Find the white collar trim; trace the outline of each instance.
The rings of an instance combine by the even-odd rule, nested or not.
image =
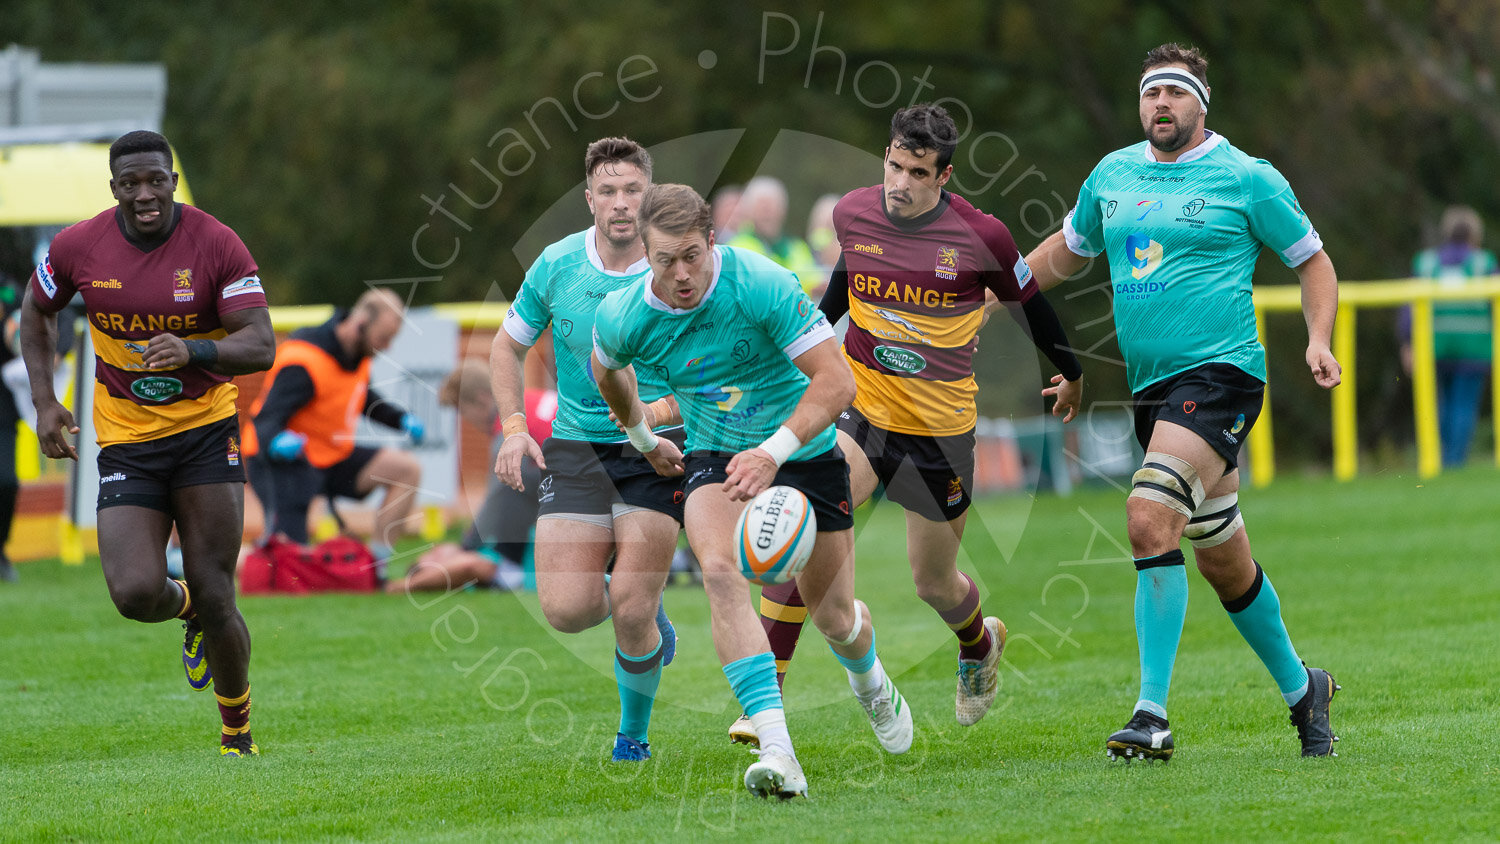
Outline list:
[[[596,270],[607,275],[617,277],[627,277],[636,275],[645,271],[649,265],[645,256],[633,263],[624,271],[614,271],[605,268],[598,251],[596,239],[598,235],[597,226],[591,226],[585,233],[586,254],[589,261]]]
[[[1167,166],[1185,164],[1198,159],[1206,155],[1222,143],[1225,142],[1223,136],[1210,130],[1205,130],[1205,141],[1180,155],[1175,161],[1167,162],[1157,160],[1152,152],[1153,148],[1148,140],[1144,145],[1143,156],[1149,163]]]
[[[656,310],[675,315],[679,315],[691,313],[702,307],[712,296],[719,282],[722,268],[722,256],[720,252],[721,247],[715,246],[713,250],[714,264],[713,275],[708,289],[695,307],[690,309],[682,309],[671,306],[657,297],[652,288],[652,283],[654,279],[654,272],[646,277],[644,287],[644,299],[647,305]]]

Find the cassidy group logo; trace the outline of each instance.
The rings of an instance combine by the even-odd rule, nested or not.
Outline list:
[[[742,392],[739,388],[732,386],[705,386],[698,388],[697,392],[706,399],[713,402],[719,410],[727,412],[736,407],[742,397]]]
[[[1135,279],[1141,279],[1151,274],[1161,263],[1163,256],[1163,246],[1143,233],[1135,233],[1128,236],[1126,242],[1127,253],[1132,275]]]

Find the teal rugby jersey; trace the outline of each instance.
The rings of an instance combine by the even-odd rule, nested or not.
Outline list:
[[[644,257],[622,274],[603,269],[595,242],[595,226],[550,244],[531,266],[504,320],[503,329],[517,342],[530,347],[549,323],[553,326],[553,342],[557,373],[559,405],[552,435],[559,438],[597,442],[619,442],[627,439],[609,418],[609,411],[591,375],[592,332],[596,311],[607,294],[638,282],[649,266]],[[650,373],[638,373],[642,398],[649,402],[668,393],[661,379]]]
[[[714,280],[698,306],[687,311],[665,304],[650,291],[650,276],[606,297],[595,323],[596,354],[605,366],[617,370],[633,364],[637,378],[662,377],[676,396],[684,418],[687,451],[714,450],[738,452],[757,446],[781,426],[802,398],[809,381],[792,360],[835,333],[802,289],[794,275],[761,255],[734,247],[714,247]],[[832,424],[805,443],[790,459],[806,459],[834,447],[837,438]]]
[[[1170,163],[1156,162],[1146,140],[1104,157],[1082,186],[1077,204],[1063,225],[1067,244],[1074,253],[1091,257],[1107,251],[1112,283],[1115,323],[1131,389],[1136,392],[1171,375],[1211,362],[1231,363],[1264,382],[1266,378],[1265,353],[1257,338],[1251,288],[1253,269],[1262,245],[1269,246],[1289,267],[1296,267],[1322,249],[1322,241],[1300,207],[1286,179],[1267,162],[1250,157],[1211,132],[1204,143]]]

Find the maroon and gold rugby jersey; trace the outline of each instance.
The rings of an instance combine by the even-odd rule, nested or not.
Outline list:
[[[885,210],[881,185],[848,192],[835,206],[834,223],[847,275],[850,324],[843,344],[859,389],[853,406],[874,424],[886,430],[922,436],[944,436],[964,433],[974,427],[977,416],[972,362],[988,287],[1003,302],[1025,303],[1038,289],[1006,226],[959,197],[944,191],[936,208],[910,221],[891,220]]]
[[[177,203],[177,221],[166,239],[145,245],[128,239],[114,208],[59,232],[30,279],[32,296],[41,309],[55,313],[79,293],[87,310],[95,356],[94,426],[100,446],[157,439],[235,415],[237,390],[228,377],[194,365],[168,370],[148,370],[140,360],[148,341],[165,332],[187,339],[220,339],[226,336],[220,315],[267,304],[253,258],[235,233],[206,212]]]

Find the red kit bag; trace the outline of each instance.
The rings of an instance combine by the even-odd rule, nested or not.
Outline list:
[[[381,588],[376,560],[370,549],[358,539],[342,534],[310,547],[292,542],[279,534],[275,534],[248,554],[239,572],[241,592],[245,594],[304,594],[318,592],[374,592]]]

